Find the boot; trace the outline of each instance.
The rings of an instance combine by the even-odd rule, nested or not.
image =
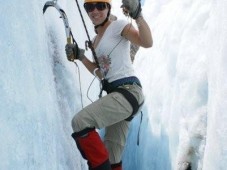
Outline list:
[[[79,132],[74,132],[72,135],[72,136],[76,142],[77,146],[83,157],[85,159],[88,161],[89,170],[111,170],[110,162],[109,161],[108,152],[103,143],[99,135],[95,130],[94,128],[88,128]]]
[[[112,170],[123,170],[122,167],[122,162],[118,162],[120,163],[112,164],[111,165]]]

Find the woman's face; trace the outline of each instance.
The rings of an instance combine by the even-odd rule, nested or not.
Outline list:
[[[84,6],[85,10],[87,11],[88,15],[95,26],[96,25],[100,24],[106,19],[107,15],[109,9],[107,3],[103,2],[98,2],[96,3],[85,3]]]

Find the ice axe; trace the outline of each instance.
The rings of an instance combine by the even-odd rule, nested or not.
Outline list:
[[[63,19],[65,30],[66,35],[67,39],[67,43],[70,44],[72,43],[72,36],[71,29],[69,25],[67,16],[63,9],[61,9],[59,5],[58,5],[56,0],[52,1],[47,1],[44,6],[43,9],[43,14],[44,14],[48,7],[53,7],[57,9],[61,16],[59,17]]]
[[[57,9],[61,16],[59,17],[63,19],[65,29],[65,33],[67,38],[67,43],[70,44],[74,43],[77,44],[75,40],[71,31],[71,29],[69,25],[67,16],[63,9],[62,10],[58,4],[57,5],[57,0],[52,0],[54,1],[47,1],[44,6],[43,9],[43,14],[45,13],[48,7],[53,7]],[[81,86],[80,84],[81,100],[82,107],[83,109],[83,104],[82,93]],[[73,61],[73,62],[77,67],[79,72],[79,68],[76,62],[77,61]],[[80,73],[79,75],[79,83],[80,81]]]

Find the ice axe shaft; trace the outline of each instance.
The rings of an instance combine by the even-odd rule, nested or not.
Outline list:
[[[62,18],[64,23],[66,38],[67,36],[67,43],[70,44],[72,43],[72,39],[70,33],[71,35],[71,29],[69,25],[67,16],[63,9],[61,9],[59,5],[58,5],[56,1],[47,1],[44,6],[43,9],[43,15],[46,12],[47,8],[52,7],[56,8],[60,14],[61,15],[60,18]]]

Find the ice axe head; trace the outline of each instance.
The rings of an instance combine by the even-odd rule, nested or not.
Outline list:
[[[64,10],[61,9],[58,5],[56,0],[52,1],[47,1],[44,6],[43,9],[43,14],[45,13],[48,7],[55,7],[58,11],[59,13],[60,11],[61,17],[59,18],[62,18],[64,22],[66,34],[67,39],[67,43],[70,44],[72,43],[72,38],[70,34],[71,32],[71,30],[69,26],[67,17],[64,11]]]
[[[44,14],[47,8],[52,6],[53,8],[56,3],[55,1],[47,1],[44,6],[43,9],[43,14]]]

